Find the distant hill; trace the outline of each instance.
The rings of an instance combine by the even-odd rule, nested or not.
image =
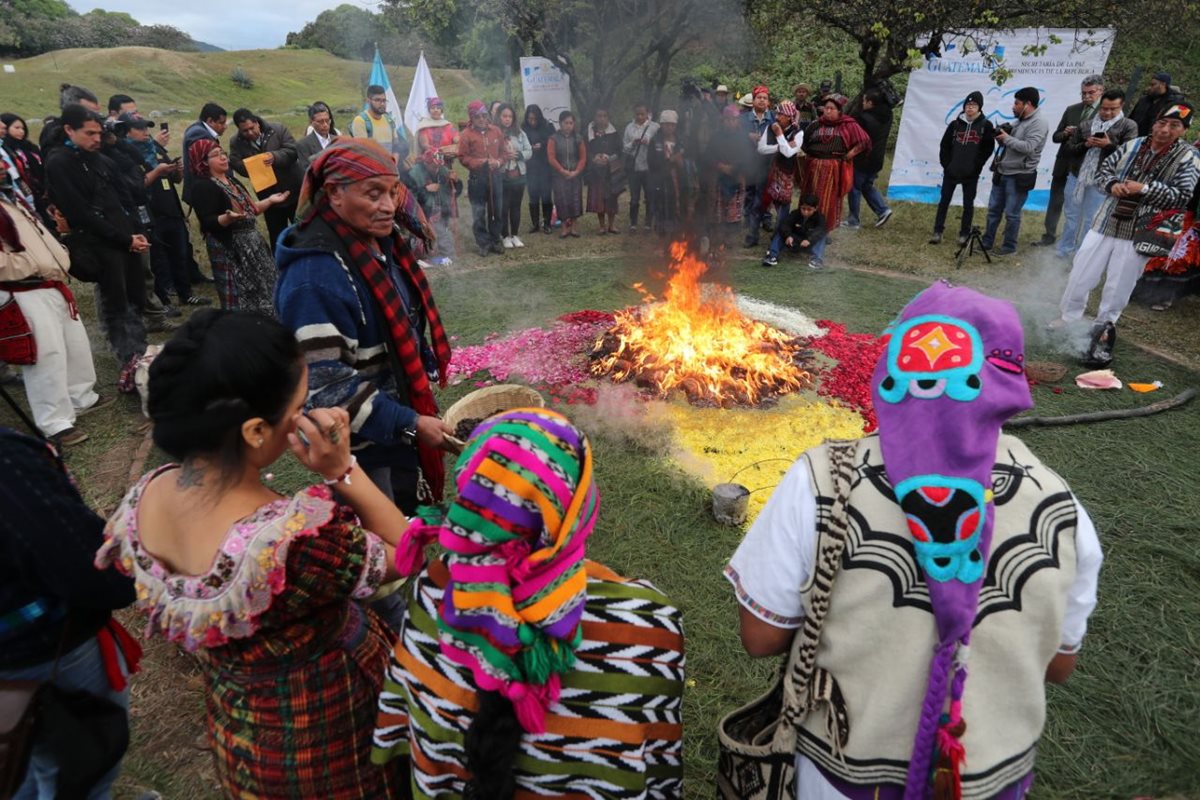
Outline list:
[[[196,40],[193,40],[195,48],[198,52],[225,52],[225,49],[209,43]]]
[[[111,48],[59,50],[31,58],[12,61],[15,73],[0,73],[0,112],[16,112],[32,122],[57,112],[58,86],[65,82],[79,84],[93,91],[103,103],[111,94],[124,93],[135,98],[144,116],[161,112],[181,134],[184,125],[194,119],[206,101],[216,101],[231,113],[243,105],[269,119],[285,121],[295,133],[304,133],[306,106],[315,100],[323,100],[335,109],[361,109],[370,63],[340,59],[320,50],[276,50],[180,52],[138,47]],[[476,81],[466,71],[434,69],[435,88],[446,101],[449,118],[466,120],[465,104],[481,91]],[[389,78],[401,103],[406,100],[414,71],[411,67],[388,67]],[[251,89],[241,89],[230,80],[230,73],[238,66],[254,80]],[[341,128],[348,124],[349,113],[334,113]]]

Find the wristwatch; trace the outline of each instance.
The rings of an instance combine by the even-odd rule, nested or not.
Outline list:
[[[408,446],[416,446],[417,442],[417,431],[416,422],[414,421],[412,425],[401,430],[399,437],[401,441]]]

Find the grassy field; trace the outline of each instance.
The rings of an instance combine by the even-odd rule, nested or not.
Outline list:
[[[1035,798],[1200,797],[1200,743],[1191,733],[1200,723],[1196,620],[1200,612],[1200,509],[1195,498],[1195,454],[1200,448],[1200,403],[1182,410],[1142,420],[1032,431],[1023,436],[1046,462],[1067,478],[1097,523],[1106,552],[1099,602],[1078,671],[1067,686],[1049,688],[1049,717],[1039,765]],[[597,474],[604,509],[590,555],[627,574],[650,578],[677,600],[686,615],[690,684],[685,697],[687,797],[709,797],[716,756],[715,720],[765,687],[773,665],[743,656],[736,635],[736,605],[720,572],[742,532],[714,524],[707,511],[708,488],[683,471],[661,446],[663,431],[614,425],[585,408],[567,407],[596,441]],[[637,301],[634,281],[654,280],[664,260],[655,239],[595,237],[589,220],[583,239],[570,242],[531,233],[524,252],[485,259],[468,258],[430,277],[449,329],[460,345],[482,341],[489,333],[545,324],[561,313],[584,308],[615,309]],[[852,331],[877,332],[932,276],[953,273],[948,251],[918,246],[925,208],[903,206],[887,229],[835,234],[827,273],[813,274],[794,261],[772,271],[758,267],[756,250],[728,254],[716,272],[741,292],[847,324]],[[153,787],[169,798],[216,798],[209,754],[197,745],[203,734],[203,683],[191,658],[160,642],[151,644],[143,673],[133,684],[134,741],[119,787],[120,798]],[[146,454],[151,465],[163,457],[145,448],[135,404],[128,398],[84,423],[93,438],[68,454],[89,501],[110,510]],[[1043,341],[1037,321],[1049,313],[1064,276],[1035,278],[1043,267],[1029,258],[1010,259],[992,266],[971,262],[954,277],[1018,300],[1028,324],[1029,357],[1071,362],[1055,343]],[[1200,374],[1178,362],[1195,358],[1159,325],[1197,328],[1197,305],[1190,303],[1130,326],[1144,340],[1175,351],[1162,359],[1122,341],[1116,371],[1128,380],[1162,379],[1170,393],[1200,382]],[[1034,388],[1038,414],[1057,414],[1128,406],[1150,401],[1131,395]],[[287,460],[276,468],[276,487],[289,491],[309,479]],[[111,360],[96,341],[97,363],[107,386],[114,376]],[[470,381],[441,393],[443,407],[471,388]]]
[[[65,82],[84,86],[97,95],[103,106],[111,94],[122,93],[135,97],[144,116],[159,111],[179,138],[187,124],[195,120],[204,102],[216,101],[231,113],[243,105],[270,120],[285,122],[299,139],[307,126],[306,105],[322,99],[333,108],[361,108],[371,64],[340,59],[320,50],[258,50],[203,53],[186,53],[139,47],[128,47],[105,50],[79,49],[57,51],[14,62],[15,73],[0,73],[0,110],[20,114],[31,122],[58,111],[58,86]],[[434,82],[446,103],[450,119],[465,118],[465,105],[481,87],[466,71],[433,69]],[[388,67],[389,78],[400,102],[405,103],[415,70],[411,67]],[[254,82],[253,88],[245,89],[234,84],[229,75],[239,66]],[[343,113],[334,117],[349,122],[349,114]]]
[[[1033,797],[1084,800],[1141,796],[1200,798],[1200,659],[1200,527],[1195,474],[1200,442],[1200,402],[1178,411],[1142,420],[1029,431],[1023,436],[1044,460],[1067,478],[1097,523],[1106,552],[1099,601],[1078,671],[1066,687],[1049,687],[1049,715]],[[742,532],[714,524],[707,512],[708,488],[683,471],[661,446],[664,431],[616,426],[585,408],[568,408],[595,439],[597,472],[604,508],[590,553],[619,571],[653,580],[684,608],[691,681],[685,698],[687,797],[710,797],[716,757],[715,724],[720,715],[763,690],[773,665],[745,658],[736,639],[736,605],[720,572]],[[770,271],[757,265],[763,250],[734,250],[722,256],[714,275],[743,293],[846,323],[852,331],[878,332],[916,291],[937,277],[948,277],[1015,301],[1026,319],[1030,357],[1074,364],[1060,342],[1046,338],[1041,323],[1053,317],[1069,266],[1026,244],[1041,235],[1042,216],[1026,214],[1019,253],[987,265],[979,255],[955,270],[953,244],[926,245],[934,211],[929,206],[899,204],[886,228],[835,232],[826,273],[814,274],[795,261]],[[302,133],[300,103],[319,98],[335,106],[357,106],[369,67],[309,50],[191,54],[124,48],[111,51],[64,51],[18,62],[16,75],[0,74],[0,106],[34,117],[55,110],[58,82],[81,82],[103,98],[117,90],[135,95],[143,112],[183,109],[167,115],[180,133],[206,99],[217,99],[230,110],[243,104]],[[461,345],[480,342],[490,333],[545,324],[562,312],[586,308],[612,310],[637,301],[633,282],[655,279],[665,261],[658,241],[644,237],[596,237],[594,220],[586,218],[580,240],[526,234],[527,249],[485,259],[474,256],[464,229],[455,266],[430,275],[448,328]],[[196,746],[204,731],[203,684],[193,661],[171,645],[150,643],[143,672],[133,683],[133,743],[118,789],[119,798],[153,787],[169,798],[216,798],[209,753]],[[1162,380],[1169,395],[1200,383],[1200,297],[1192,297],[1162,315],[1132,305],[1122,320],[1116,371],[1126,381]],[[150,448],[135,402],[126,398],[80,423],[93,437],[67,454],[88,502],[103,512],[111,511],[136,473],[163,458]],[[1051,415],[1132,406],[1159,398],[1035,387],[1036,413]],[[434,73],[455,118],[477,86],[463,73]],[[275,470],[281,491],[301,486],[309,477],[289,458]],[[100,382],[109,391],[116,369],[98,337],[93,342]],[[254,89],[240,90],[227,77],[239,65],[257,81]],[[78,286],[81,309],[94,332],[89,288]],[[441,393],[443,408],[470,388],[469,382]],[[392,70],[393,85],[404,93],[412,73]],[[16,424],[5,410],[0,421]]]

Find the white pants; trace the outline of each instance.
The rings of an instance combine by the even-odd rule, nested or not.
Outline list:
[[[1096,321],[1116,323],[1127,304],[1143,271],[1148,258],[1137,253],[1131,241],[1103,235],[1094,230],[1089,230],[1074,258],[1072,268],[1060,305],[1062,319],[1074,322],[1082,318],[1090,292],[1107,272]]]
[[[45,436],[53,436],[74,426],[77,411],[94,405],[100,397],[93,389],[96,378],[88,336],[81,320],[71,318],[66,300],[58,290],[46,288],[14,293],[18,306],[28,322],[37,345],[37,364],[22,367],[25,388],[34,421]],[[9,293],[0,291],[0,301],[7,299]]]

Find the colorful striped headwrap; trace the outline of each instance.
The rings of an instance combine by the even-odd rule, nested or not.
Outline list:
[[[188,168],[195,177],[205,178],[210,177],[211,173],[208,163],[208,156],[211,151],[221,147],[219,140],[205,137],[194,141],[188,149]]]
[[[411,575],[423,564],[423,547],[435,538],[448,553],[449,579],[439,621],[443,654],[470,669],[480,690],[499,692],[510,700],[525,731],[544,732],[546,709],[560,696],[560,676],[572,670],[582,633],[581,621],[586,598],[585,543],[594,528],[600,498],[593,480],[591,447],[585,435],[560,414],[542,409],[519,409],[488,419],[477,427],[455,466],[458,497],[444,509],[423,506],[406,532],[396,553],[397,569]]]
[[[335,141],[313,160],[305,174],[298,200],[297,218],[302,226],[307,225],[326,203],[326,186],[336,184],[348,184],[379,176],[397,176],[397,166],[390,153],[370,139],[342,138]],[[396,221],[400,226],[425,242],[431,250],[436,237],[433,229],[416,198],[400,181],[397,186]]]

